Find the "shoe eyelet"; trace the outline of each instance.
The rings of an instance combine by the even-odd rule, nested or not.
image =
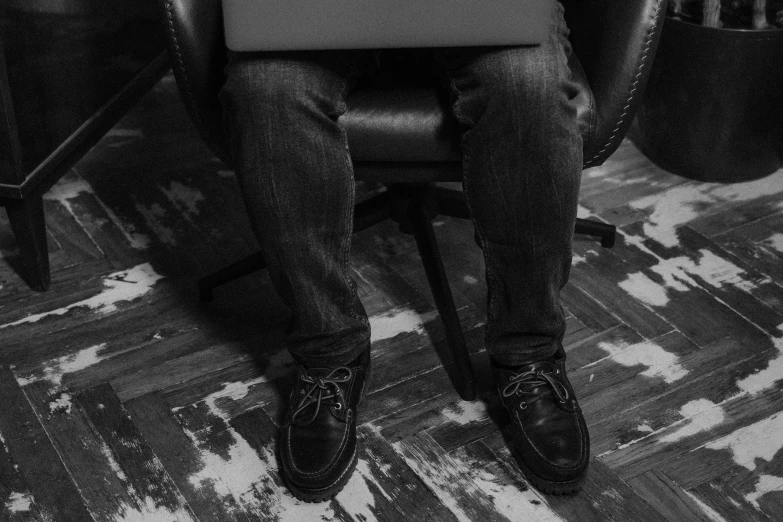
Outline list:
[[[340,411],[342,408],[342,404],[340,403],[336,403],[333,407],[335,410]]]
[[[523,410],[527,409],[528,405],[526,402],[521,402],[519,403],[519,407],[522,411]]]

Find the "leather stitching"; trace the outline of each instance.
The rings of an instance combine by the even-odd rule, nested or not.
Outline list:
[[[312,472],[306,472],[299,469],[293,459],[292,457],[290,460],[290,464],[293,470],[301,476],[304,477],[314,477],[330,473],[334,468],[344,451],[349,439],[348,435],[351,429],[353,423],[352,414],[347,422],[339,448],[333,461],[330,462],[323,470]],[[293,450],[291,446],[290,427],[288,429],[288,436],[286,437],[286,445],[288,449],[288,455],[293,455]]]
[[[352,466],[348,465],[343,471],[331,484],[322,488],[310,488],[299,486],[301,489],[306,490],[312,492],[316,492],[325,491],[329,490],[339,483],[348,472],[352,470]],[[351,457],[352,462],[359,449],[355,447]]]
[[[167,24],[175,67],[181,80],[181,90],[188,104],[190,110],[193,116],[201,125],[200,133],[205,140],[213,150],[221,150],[206,130],[206,125],[200,114],[198,106],[194,100],[182,53],[181,52],[174,21],[174,12],[172,0],[163,0],[164,8],[166,12]]]
[[[658,20],[661,12],[661,8],[664,3],[664,0],[659,0],[647,36],[644,48],[633,84],[631,86],[626,104],[614,129],[606,142],[604,147],[589,160],[586,162],[586,166],[593,166],[592,163],[606,151],[612,144],[618,131],[624,120],[630,107],[639,83],[642,73],[647,61],[655,30],[658,24]]]

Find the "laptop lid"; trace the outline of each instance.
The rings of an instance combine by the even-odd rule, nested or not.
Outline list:
[[[553,0],[222,0],[227,48],[236,51],[427,47],[443,47],[540,44],[547,36]]]

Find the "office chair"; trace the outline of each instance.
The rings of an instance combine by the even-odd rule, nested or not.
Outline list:
[[[462,192],[435,183],[461,181],[461,159],[458,127],[432,75],[421,71],[409,50],[398,50],[397,61],[392,59],[390,68],[359,84],[347,99],[348,110],[338,121],[346,128],[356,179],[382,182],[388,190],[355,206],[354,230],[358,231],[390,218],[399,223],[402,232],[414,235],[439,314],[445,325],[446,337],[457,371],[452,381],[462,399],[473,400],[476,394],[474,375],[431,222],[437,214],[466,218],[470,217]],[[577,82],[582,86],[578,114],[583,143],[585,168],[600,165],[617,149],[630,125],[648,78],[665,13],[665,0],[563,0],[573,48],[570,65]],[[223,70],[226,61],[220,0],[160,0],[173,67],[181,97],[202,138],[219,159],[231,166],[217,94],[225,80]],[[202,302],[212,300],[212,288],[265,266],[260,252],[202,279],[199,283]],[[575,233],[599,236],[603,247],[614,245],[615,226],[579,218]]]

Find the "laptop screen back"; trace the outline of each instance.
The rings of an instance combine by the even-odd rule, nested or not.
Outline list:
[[[227,47],[235,51],[428,47],[443,47],[540,44],[547,35],[553,0],[222,0]]]

